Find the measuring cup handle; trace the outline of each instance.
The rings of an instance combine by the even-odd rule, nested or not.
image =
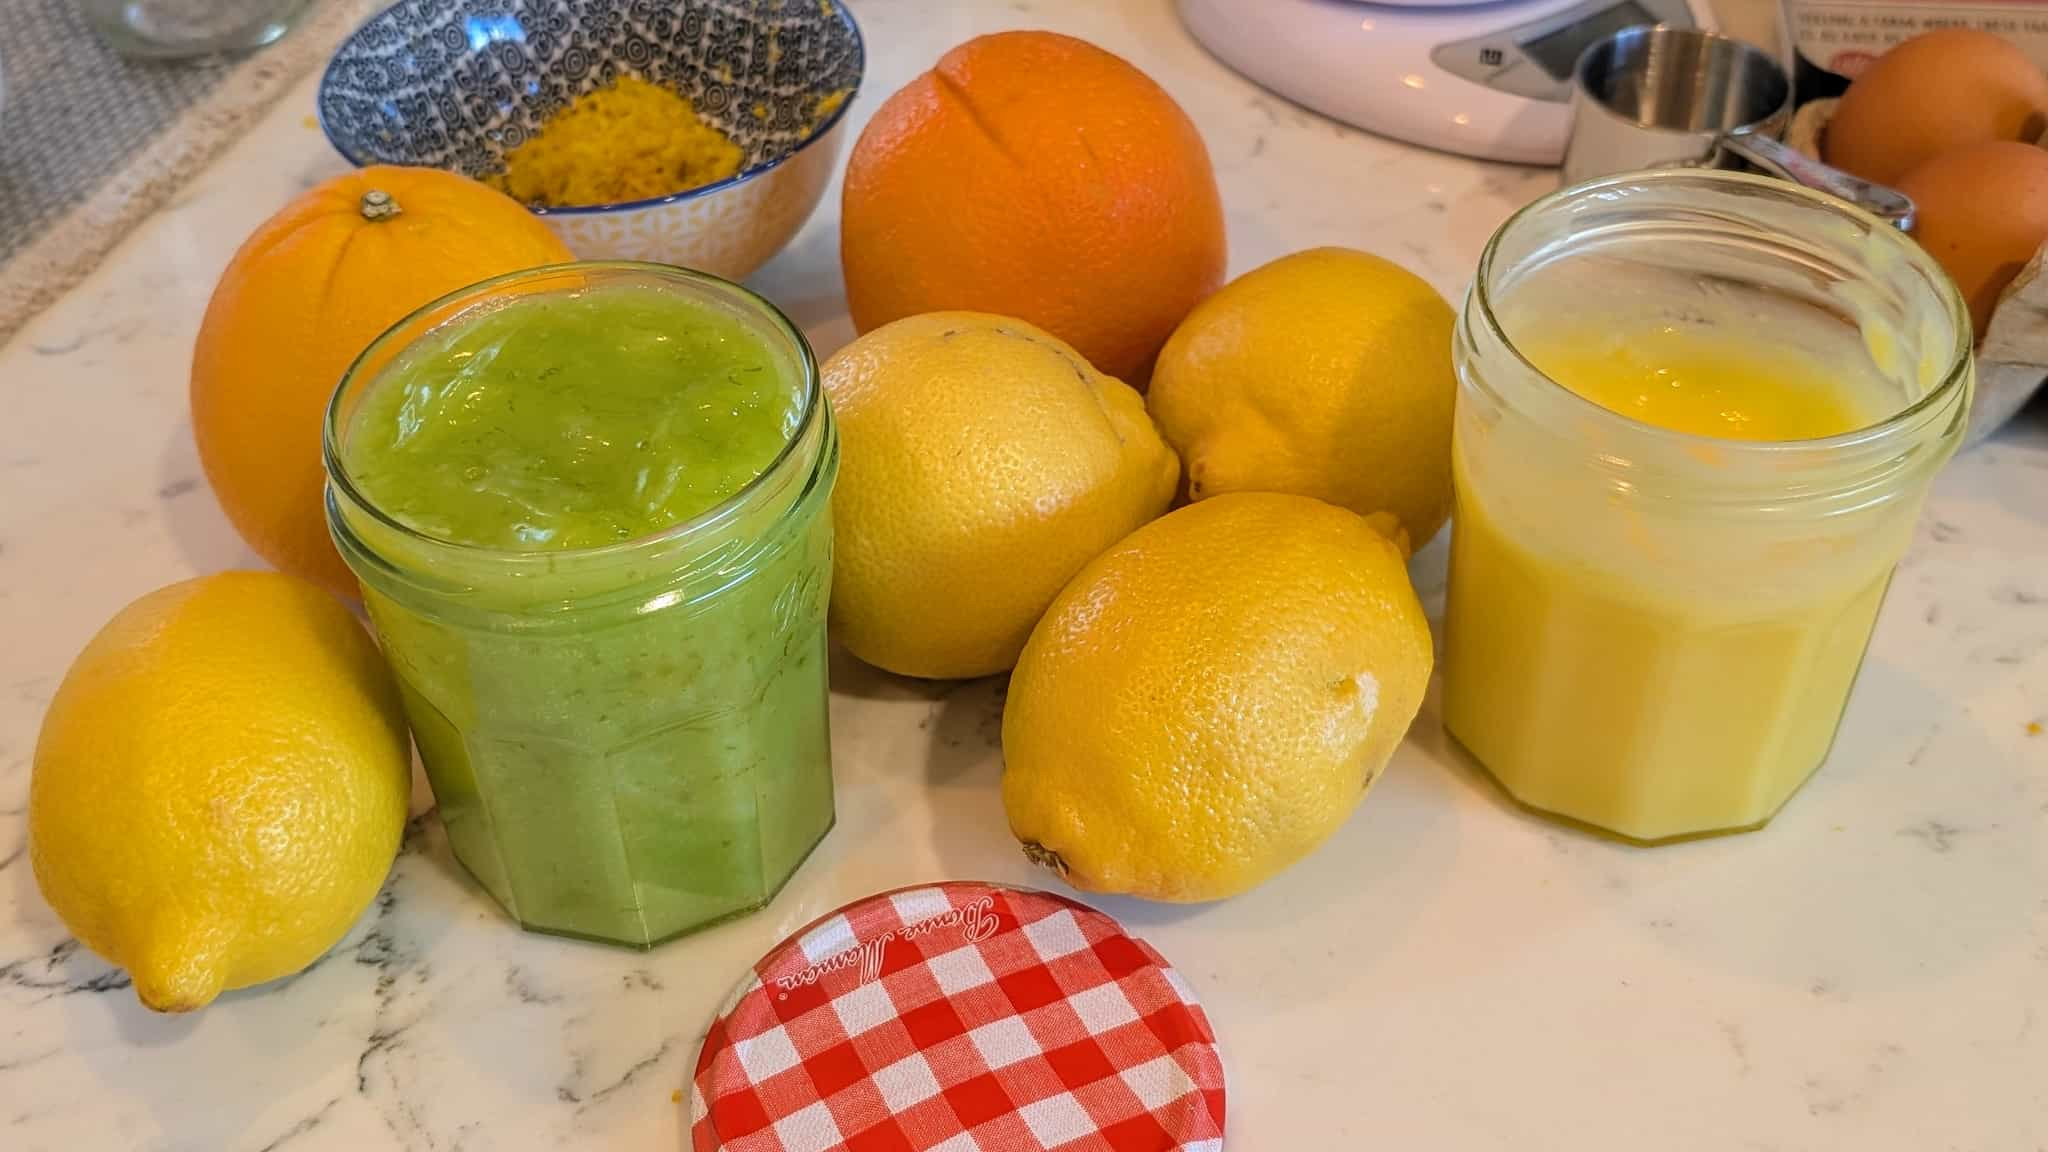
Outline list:
[[[1916,208],[1911,199],[1895,189],[1856,177],[1812,158],[1773,138],[1756,133],[1738,132],[1722,136],[1719,142],[1721,147],[1766,172],[1853,203],[1903,230],[1911,230]]]

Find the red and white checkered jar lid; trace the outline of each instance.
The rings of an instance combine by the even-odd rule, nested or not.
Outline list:
[[[1187,983],[1151,948],[1102,913],[1050,893],[973,883],[953,883],[878,894],[826,916],[771,950],[740,985],[712,1026],[700,1054],[691,1095],[694,1152],[1221,1152],[1225,1082],[1212,1028]]]

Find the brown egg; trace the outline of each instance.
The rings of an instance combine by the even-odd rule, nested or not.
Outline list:
[[[1980,340],[2001,292],[2048,239],[2048,151],[2030,144],[1997,141],[1974,144],[1943,153],[1909,172],[1897,186],[1915,201],[1917,211],[1916,238],[1956,281],[1969,307],[1974,330]]]
[[[2048,123],[2048,79],[2019,48],[1993,34],[1973,29],[1952,28],[1928,32],[1900,44],[1879,58],[1851,84],[1826,127],[1823,148],[1827,162],[1866,179],[1890,184],[1944,150],[1984,141],[2005,140],[2038,141]]]

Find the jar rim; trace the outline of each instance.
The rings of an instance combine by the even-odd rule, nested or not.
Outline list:
[[[329,489],[404,541],[486,562],[600,565],[607,560],[634,556],[695,537],[732,518],[780,481],[783,470],[827,412],[819,364],[807,339],[778,305],[741,284],[683,266],[632,260],[596,260],[555,263],[502,274],[454,290],[416,309],[387,328],[350,363],[330,396],[323,423],[323,461]],[[381,372],[398,354],[429,333],[458,320],[511,285],[553,277],[580,277],[593,273],[638,275],[660,281],[689,283],[765,316],[794,353],[803,384],[798,423],[776,454],[753,479],[707,510],[655,532],[593,547],[556,549],[517,549],[471,544],[422,531],[390,515],[357,487],[343,459],[341,442],[342,406],[352,384],[373,364]],[[409,333],[424,320],[445,310],[446,318]],[[821,462],[830,454],[820,450]]]
[[[1972,376],[1973,331],[1966,304],[1950,277],[1924,248],[1893,225],[1846,201],[1783,179],[1720,169],[1675,168],[1610,175],[1558,189],[1521,207],[1495,230],[1482,251],[1470,292],[1488,334],[1514,356],[1516,362],[1580,417],[1613,422],[1650,442],[1686,449],[1709,446],[1732,457],[1787,462],[1876,451],[1926,423],[1968,386]],[[1568,388],[1537,367],[1506,332],[1493,307],[1491,288],[1502,241],[1537,214],[1585,200],[1609,198],[1622,189],[1689,185],[1720,191],[1748,190],[1804,203],[1864,227],[1868,234],[1887,236],[1885,241],[1939,295],[1949,317],[1952,342],[1940,382],[1880,421],[1826,437],[1778,440],[1729,439],[1651,424],[1608,408]]]

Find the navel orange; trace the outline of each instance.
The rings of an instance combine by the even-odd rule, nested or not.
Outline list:
[[[343,175],[310,190],[260,226],[233,257],[214,291],[198,334],[191,377],[192,420],[200,461],[224,512],[247,543],[270,563],[354,599],[357,585],[331,544],[323,517],[321,440],[325,408],[341,376],[363,349],[394,322],[449,292],[502,273],[574,258],[547,226],[514,200],[464,177],[433,169],[378,166]]]
[[[1125,60],[1083,41],[1046,32],[1016,32],[980,37],[955,48],[883,104],[863,132],[850,158],[844,186],[841,249],[849,306],[856,328],[864,332],[909,315],[938,310],[972,310],[1020,318],[1059,336],[1103,372],[1142,388],[1154,357],[1180,319],[1222,281],[1226,259],[1223,212],[1208,154],[1190,118],[1155,82]]]

